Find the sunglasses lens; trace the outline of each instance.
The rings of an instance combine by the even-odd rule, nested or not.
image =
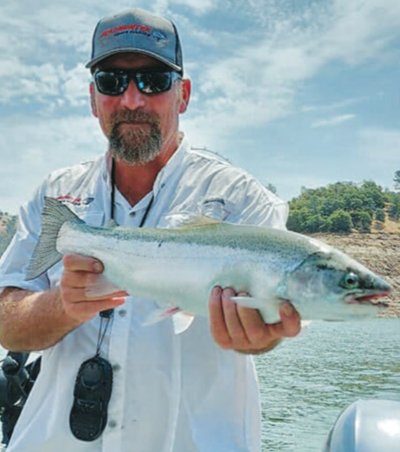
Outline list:
[[[117,96],[123,94],[128,87],[130,80],[134,80],[140,92],[146,94],[156,94],[166,92],[171,88],[172,82],[181,77],[176,72],[170,71],[163,72],[149,71],[140,72],[119,70],[100,70],[95,73],[94,78],[98,91],[104,95]]]
[[[115,72],[111,71],[98,71],[95,75],[95,80],[98,91],[103,94],[108,95],[114,95],[114,96],[122,94],[125,90],[127,86],[127,78],[123,74],[119,74]]]
[[[149,94],[155,94],[164,92],[170,89],[171,85],[171,72],[149,72],[147,73],[139,73],[136,75],[138,88],[142,93]]]

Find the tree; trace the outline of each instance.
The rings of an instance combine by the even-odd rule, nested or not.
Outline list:
[[[266,187],[268,190],[274,194],[277,194],[277,189],[273,184],[269,183]]]
[[[382,209],[377,209],[375,212],[375,219],[380,222],[384,222],[385,221],[385,217],[386,215],[384,210]]]
[[[351,217],[349,213],[341,210],[335,212],[328,218],[327,223],[328,231],[336,233],[343,233],[347,234],[351,232],[353,226]]]
[[[400,190],[400,170],[397,170],[394,174],[394,179],[393,177],[394,185],[395,190]]]

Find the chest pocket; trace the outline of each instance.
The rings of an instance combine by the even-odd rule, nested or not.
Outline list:
[[[104,212],[80,212],[76,210],[75,213],[87,224],[91,226],[99,226],[103,225],[104,221]],[[61,261],[48,270],[47,275],[49,279],[51,288],[58,288],[60,284],[60,280],[64,269],[64,267]]]
[[[228,205],[231,203],[229,201],[221,197],[215,197],[211,198],[207,198],[202,200],[199,204],[199,209],[201,214],[207,216],[216,220],[224,221],[228,217],[231,212],[232,206]]]

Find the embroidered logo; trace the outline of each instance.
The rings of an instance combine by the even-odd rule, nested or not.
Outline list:
[[[72,196],[68,195],[62,195],[55,198],[56,200],[65,204],[65,203],[69,203],[75,206],[82,206],[89,205],[94,199],[94,197],[83,198],[79,197],[73,198]]]
[[[101,38],[103,38],[111,35],[118,36],[125,34],[141,34],[153,39],[157,42],[161,40],[166,40],[167,38],[163,33],[158,30],[153,30],[151,27],[138,24],[130,24],[126,25],[122,25],[105,30],[101,34]]]

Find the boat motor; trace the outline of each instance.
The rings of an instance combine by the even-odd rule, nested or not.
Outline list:
[[[338,417],[328,436],[323,452],[400,452],[400,402],[374,399],[364,400],[361,399],[354,402],[343,411]]]

